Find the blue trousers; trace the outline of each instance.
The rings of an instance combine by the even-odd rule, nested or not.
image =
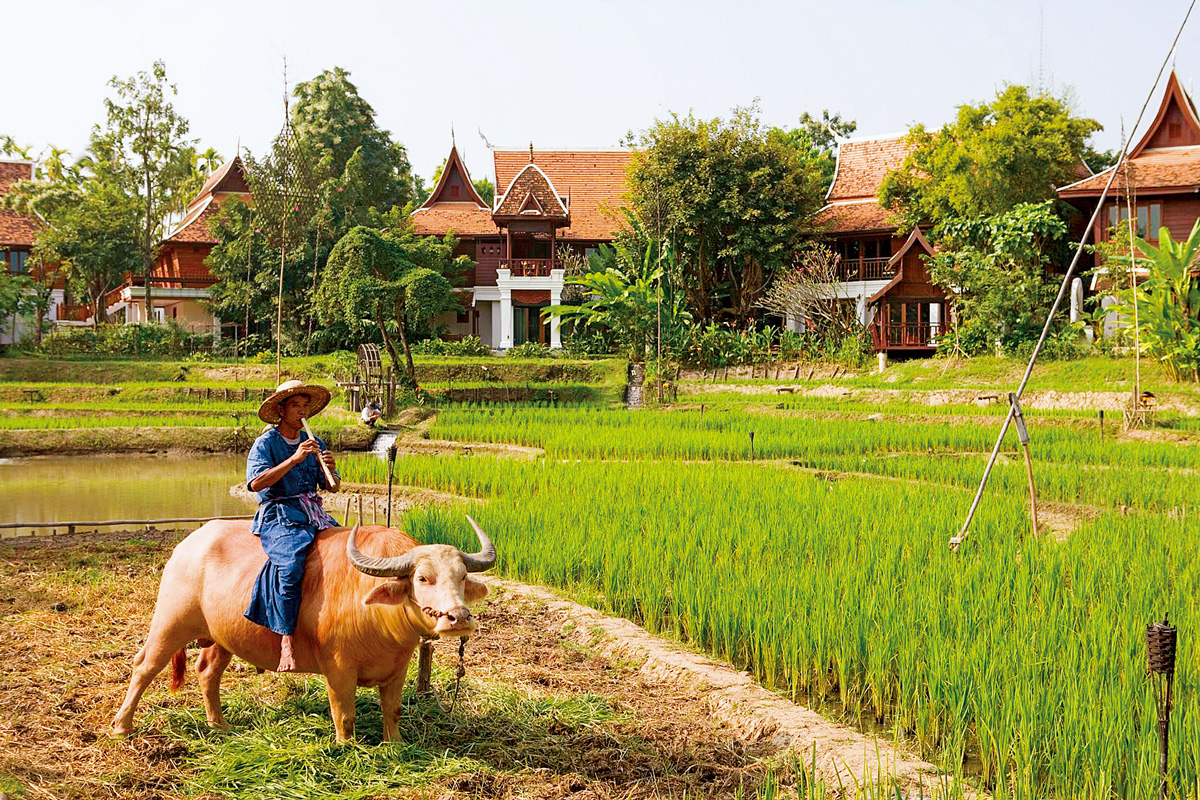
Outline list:
[[[249,606],[244,615],[248,620],[282,635],[294,635],[298,618],[307,554],[318,532],[314,525],[263,525],[260,535],[263,548],[269,559],[260,572],[253,588]]]

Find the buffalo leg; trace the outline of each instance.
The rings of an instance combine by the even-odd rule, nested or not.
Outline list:
[[[411,651],[398,665],[397,676],[392,682],[380,685],[379,689],[383,724],[382,737],[383,741],[399,741],[399,736],[397,723],[408,665],[411,659]]]
[[[217,643],[202,649],[195,665],[203,695],[207,721],[209,726],[216,729],[228,729],[229,727],[223,716],[220,700],[220,681],[231,659],[231,653]]]
[[[325,671],[332,718],[338,743],[348,741],[354,738],[355,705],[357,682],[357,670],[336,667]]]
[[[112,729],[113,735],[126,736],[132,733],[134,715],[138,702],[152,680],[170,661],[173,655],[197,636],[194,632],[169,629],[160,635],[155,629],[152,623],[152,629],[147,641],[135,657],[131,679],[124,702],[114,718]]]

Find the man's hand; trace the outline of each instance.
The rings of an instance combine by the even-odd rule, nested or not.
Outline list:
[[[321,461],[328,467],[331,473],[335,470],[336,466],[334,457],[332,453],[328,451],[322,451],[320,457]]]
[[[320,457],[322,452],[320,447],[316,440],[312,439],[305,439],[298,447],[296,451],[291,458],[293,466],[298,465],[304,461],[310,454]]]

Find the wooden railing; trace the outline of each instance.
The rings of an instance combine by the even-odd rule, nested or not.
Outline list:
[[[519,258],[517,259],[501,259],[499,263],[499,269],[509,269],[511,277],[550,277],[551,270],[561,268],[556,259],[550,258]]]
[[[944,331],[939,323],[926,322],[921,324],[915,323],[898,323],[876,324],[872,326],[874,345],[877,350],[912,347],[917,348],[935,347],[937,339]]]
[[[889,258],[873,258],[843,259],[838,266],[840,280],[844,281],[865,280],[883,280],[890,279],[895,275],[894,270],[888,267]]]
[[[56,320],[62,321],[86,322],[92,315],[92,308],[88,305],[60,304],[56,310]]]

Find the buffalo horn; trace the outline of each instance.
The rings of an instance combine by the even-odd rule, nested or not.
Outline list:
[[[468,573],[489,570],[495,563],[497,557],[495,549],[489,537],[468,514],[467,519],[474,530],[480,543],[480,552],[471,554],[462,552],[462,559]]]
[[[396,557],[379,558],[364,556],[358,549],[356,545],[356,536],[359,526],[356,522],[347,540],[346,552],[351,564],[358,570],[366,574],[377,577],[389,577],[402,578],[411,575],[415,567],[414,562],[409,553]]]

